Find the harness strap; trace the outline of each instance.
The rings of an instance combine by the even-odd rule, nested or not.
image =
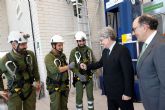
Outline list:
[[[28,95],[25,97],[23,92],[22,89],[25,83],[29,83],[32,84],[34,79],[32,78],[29,72],[31,72],[27,69],[29,69],[29,66],[25,60],[26,65],[26,69],[24,70],[22,70],[20,69],[18,64],[16,60],[12,57],[11,53],[7,53],[6,55],[9,60],[15,63],[17,67],[16,72],[17,73],[28,72],[29,76],[29,77],[30,78],[25,80],[22,75],[21,78],[21,79],[16,81],[15,80],[13,84],[16,84],[17,84],[18,87],[15,87],[13,90],[12,87],[14,85],[12,85],[10,89],[9,87],[9,91],[13,94],[13,93],[17,93],[23,101],[27,99],[31,94],[32,92],[32,88],[33,86],[32,85],[30,86]]]
[[[54,85],[55,87],[54,86],[52,90],[48,90],[49,92],[50,96],[52,93],[54,93],[54,92],[61,92],[61,93],[64,92],[60,89],[60,87],[62,84],[65,84],[66,88],[69,88],[69,80],[68,79],[64,81],[56,81],[48,77],[47,79],[47,83],[51,85]],[[56,85],[56,86],[55,85]]]
[[[86,82],[82,82],[83,84],[87,84],[91,79],[92,81],[92,76],[90,75],[88,75],[87,80]],[[74,78],[76,84],[77,81],[80,81],[81,82],[79,77],[75,76]]]
[[[24,101],[30,96],[32,92],[32,87],[33,87],[32,85],[29,89],[29,92],[27,96],[25,97],[22,91],[22,88],[15,88],[12,92],[11,90],[12,95],[13,93],[17,93],[22,100]]]

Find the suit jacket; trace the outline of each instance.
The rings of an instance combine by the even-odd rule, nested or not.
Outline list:
[[[107,58],[107,52],[106,54],[107,49],[105,49],[103,50],[101,59],[98,62],[88,65],[87,69],[96,69],[102,67],[103,67],[103,77],[105,92],[105,94],[110,96],[113,99],[120,99],[120,101],[123,94],[124,94],[128,96],[132,97],[133,93],[133,87],[134,75],[132,63],[129,51],[125,46],[121,45],[116,43],[111,52],[109,56]]]
[[[157,33],[148,46],[143,54],[139,60],[137,67],[137,72],[139,79],[140,90],[142,99],[145,109],[146,110],[165,110],[165,37],[161,37],[160,34],[161,33]]]

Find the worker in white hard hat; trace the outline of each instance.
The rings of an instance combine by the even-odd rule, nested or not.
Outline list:
[[[26,52],[28,39],[30,36],[27,34],[22,33],[24,32],[13,31],[11,32],[10,33],[8,37],[8,43],[11,43],[14,51],[19,52],[17,53],[24,54],[22,53]]]
[[[86,71],[81,69],[80,66],[81,63],[89,64],[93,62],[95,62],[95,58],[92,51],[86,44],[87,37],[85,33],[81,31],[79,31],[75,34],[75,38],[77,42],[77,47],[73,48],[70,54],[69,62],[75,62],[75,68],[72,69],[73,74],[74,72],[73,82],[73,86],[77,87],[76,88],[76,106],[77,110],[83,110],[83,88],[85,87],[87,92],[88,106],[88,110],[94,110],[94,106],[93,89],[93,82],[92,78],[93,74],[91,71]]]
[[[36,90],[39,90],[40,88],[40,78],[38,70],[37,61],[35,56],[33,52],[29,50],[27,50],[27,46],[28,38],[30,37],[29,35],[22,32],[16,31],[11,31],[8,37],[8,43],[10,43],[12,47],[12,50],[8,53],[1,59],[0,66],[1,70],[4,75],[3,79],[7,79],[7,88],[5,88],[7,92],[5,96],[3,93],[4,98],[7,100],[9,110],[36,110]],[[35,86],[34,84],[35,82]]]
[[[75,63],[73,62],[68,65],[65,54],[63,52],[63,45],[64,41],[62,36],[58,35],[54,35],[51,39],[50,43],[51,41],[52,50],[46,55],[45,59],[45,63],[47,71],[47,77],[46,81],[47,89],[49,93],[50,97],[50,110],[68,110],[67,103],[68,103],[69,87],[69,80],[68,69],[70,69],[74,67]]]

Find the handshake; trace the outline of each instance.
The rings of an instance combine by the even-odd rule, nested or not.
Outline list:
[[[87,65],[83,63],[82,64],[81,62],[80,67],[82,70],[87,70]],[[75,62],[71,62],[68,66],[69,69],[71,69],[75,68]]]
[[[81,63],[80,66],[81,69],[86,70],[87,70],[87,65],[83,63]]]

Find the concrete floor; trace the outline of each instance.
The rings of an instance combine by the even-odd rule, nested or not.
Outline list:
[[[94,104],[95,110],[108,110],[107,108],[107,104],[106,97],[103,95],[101,95],[101,91],[100,89],[96,89],[95,91],[94,89],[94,99],[95,97],[94,102]],[[37,110],[50,110],[49,105],[49,97],[46,97],[37,101]],[[68,105],[68,109],[71,110],[76,110],[75,107],[75,91],[73,90],[71,90],[69,96]],[[144,110],[143,105],[140,103],[134,103],[135,110]],[[86,94],[84,94],[83,103],[84,101],[83,105],[84,103],[83,107],[84,105],[84,110],[88,110],[87,107],[87,103]]]
[[[94,99],[95,97],[94,104],[95,110],[107,110],[107,106],[106,97],[103,95],[101,95],[101,90],[99,89],[95,89],[94,92]],[[45,97],[39,100],[37,100],[37,109],[35,110],[50,110],[49,103],[49,96],[48,96],[46,97]],[[75,107],[75,91],[73,88],[70,92],[68,103],[68,106],[69,110],[76,110]],[[141,103],[134,103],[135,110],[144,110],[144,109]],[[87,102],[86,95],[84,92],[84,97],[83,101],[84,103],[83,107],[84,105],[84,110],[87,110]],[[7,109],[6,105],[5,105],[1,103],[0,106],[0,110],[7,110]]]

